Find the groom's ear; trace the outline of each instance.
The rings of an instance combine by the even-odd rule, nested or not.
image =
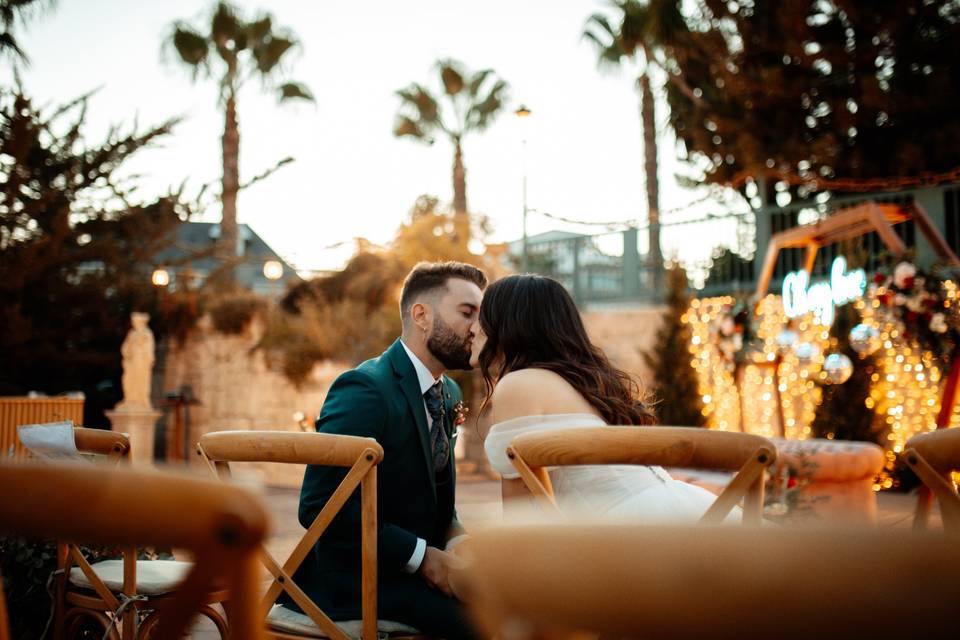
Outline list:
[[[424,332],[428,330],[432,323],[432,311],[429,306],[421,302],[416,302],[412,304],[410,311],[410,317],[412,322],[417,329]]]

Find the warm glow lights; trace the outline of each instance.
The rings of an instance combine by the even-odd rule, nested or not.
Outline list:
[[[823,376],[821,369],[825,355],[836,349],[828,329],[812,311],[790,321],[783,309],[780,296],[768,295],[756,306],[756,349],[737,367],[723,357],[711,329],[717,318],[736,302],[731,296],[693,300],[683,319],[691,328],[691,363],[696,371],[708,427],[721,430],[744,431],[765,436],[778,436],[781,431],[789,439],[805,439],[811,436],[810,426],[821,399],[820,387],[815,383]],[[877,371],[872,377],[871,392],[864,405],[874,410],[878,426],[886,427],[887,469],[891,469],[897,455],[913,435],[936,428],[936,418],[940,408],[942,374],[930,352],[922,351],[913,340],[904,340],[901,330],[887,318],[879,315],[880,305],[873,294],[869,292],[853,302],[864,324],[876,327],[880,334],[881,347],[876,353]],[[811,343],[816,352],[810,363],[801,363],[793,349],[780,349],[782,357],[778,355],[777,336],[787,328],[797,332],[796,343]],[[954,282],[947,282],[948,306],[959,304],[960,292]],[[960,426],[960,410],[955,407],[950,426]],[[875,488],[890,487],[893,481],[886,476]],[[854,358],[854,368],[861,363]],[[739,388],[734,376],[739,376]]]
[[[151,280],[152,284],[159,287],[163,287],[169,285],[170,281],[170,277],[169,272],[165,269],[159,268],[154,270],[151,276]]]
[[[263,265],[263,276],[269,280],[274,281],[283,277],[284,272],[284,268],[281,262],[274,260],[268,260]]]

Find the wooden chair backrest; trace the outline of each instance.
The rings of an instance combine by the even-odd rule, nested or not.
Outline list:
[[[231,476],[229,462],[269,462],[341,467],[349,469],[344,479],[310,526],[282,566],[263,548],[261,556],[273,579],[259,606],[260,619],[264,620],[281,591],[285,591],[331,640],[349,640],[347,635],[319,608],[293,580],[293,575],[337,514],[359,485],[361,502],[362,612],[364,640],[377,640],[377,498],[376,469],[383,457],[383,449],[374,439],[334,434],[294,432],[252,431],[224,431],[205,434],[197,445],[198,453],[208,465],[215,478],[226,479]]]
[[[468,567],[454,574],[470,587],[470,606],[485,637],[572,638],[572,631],[599,633],[611,637],[740,639],[773,637],[790,639],[891,637],[960,638],[960,620],[955,611],[960,592],[960,555],[952,538],[902,530],[869,530],[762,527],[635,526],[592,523],[503,527],[473,533]]]
[[[523,434],[513,439],[507,450],[507,455],[526,486],[540,503],[555,511],[557,507],[546,468],[556,466],[618,464],[657,465],[738,472],[700,520],[705,523],[719,522],[743,499],[743,524],[758,524],[762,518],[764,487],[764,470],[776,461],[777,449],[769,440],[756,435],[714,431],[698,428],[674,427],[601,426],[551,430]]]
[[[907,442],[903,457],[906,462],[939,501],[944,529],[952,533],[960,532],[960,496],[950,476],[953,471],[960,470],[960,428],[948,428],[916,435]],[[917,511],[914,524],[920,530],[926,527],[929,515],[929,505],[922,505]]]
[[[39,398],[23,397],[0,397],[0,457],[6,457],[10,455],[15,458],[26,458],[26,450],[20,442],[16,432],[19,425],[61,421],[70,421],[80,425],[83,421],[84,399],[57,397],[43,397]]]
[[[120,601],[93,568],[82,552],[78,543],[57,539],[57,568],[62,572],[57,591],[59,598],[67,587],[69,573],[74,565],[80,568],[89,582],[91,587],[110,609],[116,611],[120,606]],[[82,454],[106,458],[106,463],[116,466],[129,462],[130,444],[127,434],[107,430],[78,427],[74,427],[75,448]],[[121,591],[125,596],[134,596],[137,592],[137,560],[138,552],[136,544],[122,548],[123,570],[123,583]],[[123,617],[124,635],[132,635],[135,629],[135,611],[130,610]],[[82,539],[82,543],[90,542]]]
[[[255,617],[256,599],[257,553],[267,531],[268,515],[258,500],[241,487],[229,487],[201,478],[125,468],[107,469],[79,463],[28,462],[0,465],[0,530],[28,537],[57,537],[108,545],[129,546],[147,544],[191,550],[197,562],[169,601],[164,602],[155,638],[181,638],[194,613],[204,604],[206,595],[213,589],[214,582],[227,584],[232,599],[228,612],[233,640],[261,640],[264,636],[263,621]],[[8,629],[4,627],[0,634],[3,639]]]

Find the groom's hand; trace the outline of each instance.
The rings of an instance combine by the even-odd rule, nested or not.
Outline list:
[[[423,560],[418,571],[422,578],[431,586],[440,590],[448,596],[453,596],[449,581],[449,572],[450,554],[437,548],[428,546],[425,553]]]

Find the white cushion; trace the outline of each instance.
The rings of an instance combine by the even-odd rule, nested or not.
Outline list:
[[[317,638],[322,638],[326,637],[309,616],[286,608],[280,605],[274,605],[267,616],[267,620],[271,628],[281,631]],[[386,620],[378,620],[378,634],[403,633],[415,634],[419,633],[416,629],[402,623]],[[351,620],[349,621],[339,621],[335,623],[345,634],[352,638],[362,638],[362,620]]]
[[[192,565],[191,563],[167,560],[138,560],[136,572],[136,593],[143,595],[160,595],[174,591],[185,578]],[[109,589],[119,592],[123,589],[123,560],[107,560],[92,564],[91,567]],[[80,567],[72,567],[69,578],[71,584],[86,588],[94,588]]]

